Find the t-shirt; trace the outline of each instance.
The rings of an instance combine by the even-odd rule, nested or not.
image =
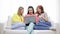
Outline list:
[[[41,18],[42,16],[46,18],[48,18],[48,17],[47,13],[41,13],[43,14],[39,15],[40,21],[46,22],[45,21],[45,20]]]

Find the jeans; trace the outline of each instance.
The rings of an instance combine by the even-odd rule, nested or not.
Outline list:
[[[15,30],[13,29],[18,30],[24,30],[25,28],[25,24],[23,23],[17,23],[19,22],[12,24],[12,29]]]
[[[49,22],[40,22],[38,23],[34,26],[35,31],[36,30],[49,30],[50,26],[51,28],[51,23]]]
[[[40,22],[35,25],[41,26],[48,27],[52,26],[51,25],[51,23],[49,22]]]
[[[27,28],[27,34],[34,34],[34,29],[33,31],[34,25],[34,23],[32,22],[30,22],[29,26],[27,26],[26,30]]]

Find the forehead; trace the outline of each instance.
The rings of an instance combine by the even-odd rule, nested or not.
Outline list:
[[[38,8],[36,8],[40,10],[42,9]]]
[[[18,10],[21,11],[25,9],[23,9]]]
[[[32,8],[27,9],[30,10],[32,10]]]
[[[25,10],[23,9],[21,10],[17,11],[19,12],[23,12]]]

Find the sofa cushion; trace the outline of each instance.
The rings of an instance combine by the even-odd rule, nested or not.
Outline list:
[[[5,34],[27,34],[27,30],[5,30]],[[55,31],[47,30],[34,30],[34,34],[56,34],[56,32]]]

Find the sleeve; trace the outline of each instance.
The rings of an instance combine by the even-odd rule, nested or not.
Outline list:
[[[50,19],[47,14],[48,13],[44,13],[44,17],[48,19],[49,22],[50,20]]]
[[[25,19],[24,20],[24,15],[22,18],[23,22],[22,20],[23,23]]]
[[[19,22],[18,17],[15,15],[13,15],[12,20],[12,22]]]
[[[48,17],[47,13],[44,13],[44,17],[47,18],[48,18]]]

